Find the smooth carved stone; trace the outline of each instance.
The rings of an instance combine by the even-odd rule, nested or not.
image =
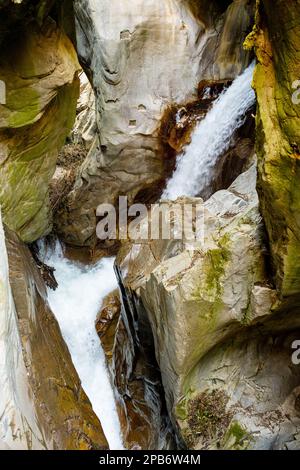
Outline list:
[[[139,336],[139,332],[134,330],[134,325],[130,325],[130,312],[126,312],[121,303],[119,293],[115,291],[108,295],[104,300],[96,321],[96,326],[106,357],[110,374],[114,383],[117,402],[117,406],[125,447],[129,449],[137,449],[153,450],[174,448],[173,433],[166,412],[159,373],[156,365],[153,361],[153,350],[150,357],[146,339]],[[140,340],[137,346],[136,341],[137,335]]]
[[[78,143],[83,144],[87,150],[90,148],[97,132],[95,101],[95,95],[87,77],[83,71],[79,74],[80,84],[80,96],[77,104],[76,119],[72,131],[71,138],[73,143],[78,144]]]
[[[146,191],[155,194],[165,178],[169,167],[159,133],[162,118],[168,106],[174,104],[181,106],[190,101],[197,99],[198,83],[202,80],[217,80],[232,79],[243,70],[249,61],[249,53],[243,50],[242,44],[251,24],[253,8],[247,0],[234,2],[227,10],[228,2],[201,0],[165,0],[161,2],[154,0],[137,0],[123,1],[121,8],[119,2],[109,1],[82,0],[73,2],[77,19],[77,44],[79,56],[91,79],[96,98],[98,137],[86,161],[82,167],[74,188],[69,196],[67,206],[58,215],[59,233],[67,243],[80,246],[92,246],[96,244],[96,207],[102,203],[116,203],[118,196],[127,194],[131,203],[137,197],[141,203]]]
[[[13,28],[3,40],[0,53],[0,78],[6,85],[5,105],[0,103],[0,201],[4,222],[26,242],[32,242],[51,231],[51,213],[48,194],[49,183],[54,172],[59,149],[61,148],[74,122],[79,88],[77,73],[80,69],[73,45],[52,19],[46,18],[42,26],[33,21],[27,26],[26,21],[18,27],[16,35]]]
[[[254,76],[254,87],[256,91],[258,107],[256,136],[258,159],[258,190],[261,208],[269,238],[273,272],[277,288],[283,298],[294,296],[300,297],[300,278],[300,221],[299,217],[300,205],[299,179],[300,175],[300,107],[298,99],[299,94],[300,28],[300,2],[288,1],[284,3],[270,0],[262,0],[258,5],[255,28],[246,41],[248,47],[254,46],[258,62]]]
[[[74,367],[68,350],[64,342],[57,322],[48,305],[44,283],[27,246],[21,242],[15,234],[7,229],[5,238],[0,220],[0,334],[1,338],[0,373],[0,448],[13,450],[40,449],[80,450],[99,449],[107,449],[108,445],[100,424],[82,387]]]

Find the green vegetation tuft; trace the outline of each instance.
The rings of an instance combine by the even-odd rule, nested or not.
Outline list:
[[[194,448],[199,441],[202,441],[201,447],[203,448],[207,447],[210,443],[215,442],[217,447],[219,447],[232,418],[232,414],[230,410],[227,410],[228,397],[224,391],[215,389],[211,391],[205,391],[189,401],[187,408],[187,427],[183,432],[183,438],[186,444],[190,448]]]

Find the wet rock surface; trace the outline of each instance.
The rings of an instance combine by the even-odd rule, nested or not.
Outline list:
[[[175,447],[175,442],[172,428],[167,415],[160,375],[153,352],[153,346],[150,341],[146,339],[145,332],[141,334],[141,323],[136,323],[131,317],[131,312],[125,307],[129,300],[126,295],[120,302],[120,293],[116,291],[106,297],[104,301],[96,321],[96,328],[103,346],[111,376],[114,383],[118,410],[125,447],[134,450],[142,449],[144,450],[171,449]],[[149,335],[149,326],[147,325],[147,334]]]
[[[0,447],[7,449],[67,449],[71,450],[106,449],[108,446],[99,421],[93,411],[90,403],[82,388],[67,348],[62,338],[58,324],[48,305],[44,283],[28,248],[9,229],[5,231],[5,241],[1,227],[1,274],[0,278],[1,336],[4,340],[1,344],[1,396]],[[8,262],[6,257],[7,250]]]

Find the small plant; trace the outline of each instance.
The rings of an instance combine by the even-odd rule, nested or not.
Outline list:
[[[219,444],[225,434],[232,418],[232,412],[227,410],[228,397],[223,390],[213,390],[211,391],[205,391],[193,399],[190,400],[188,404],[188,413],[187,422],[188,426],[183,433],[183,437],[188,447],[193,448],[200,439],[203,443],[202,447],[207,447],[213,440],[218,448]]]

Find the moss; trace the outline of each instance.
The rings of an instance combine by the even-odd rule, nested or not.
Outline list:
[[[233,435],[237,441],[241,441],[242,438],[247,434],[242,426],[237,422],[236,422],[232,424],[230,428],[229,433]]]
[[[0,141],[5,153],[5,159],[0,160],[0,201],[6,225],[16,232],[25,242],[31,242],[51,231],[51,214],[48,193],[48,186],[54,172],[58,153],[74,122],[79,88],[77,73],[79,66],[73,46],[64,35],[50,22],[45,23],[41,29],[34,25],[29,29],[25,26],[21,31],[19,39],[8,45],[0,51],[0,76],[7,84],[7,104],[1,108],[1,122]],[[39,2],[43,10],[46,2]]]
[[[188,416],[188,412],[187,407],[188,400],[186,396],[183,398],[182,398],[176,406],[175,413],[176,417],[181,420],[186,420]]]
[[[77,79],[73,84],[65,86],[58,90],[55,98],[41,117],[35,124],[16,129],[9,145],[8,159],[0,167],[0,179],[3,183],[0,188],[0,200],[3,211],[4,220],[8,226],[19,234],[24,241],[31,242],[46,233],[51,225],[50,212],[48,196],[48,184],[55,170],[55,166],[59,148],[63,145],[66,136],[75,118],[76,103],[78,87]]]
[[[226,271],[226,266],[230,259],[230,244],[231,242],[229,234],[220,238],[217,248],[208,250],[206,254],[201,254],[197,268],[193,270],[190,283],[194,287],[186,304],[186,315],[192,315],[188,323],[194,327],[195,335],[192,349],[190,350],[185,364],[188,371],[182,389],[185,396],[190,389],[190,373],[203,354],[211,346],[212,336],[219,318],[220,313],[224,306],[223,298],[224,282]]]
[[[300,223],[299,215],[300,207],[300,186],[294,183],[300,179],[300,106],[292,103],[292,85],[294,81],[299,79],[299,52],[300,48],[299,5],[291,3],[287,6],[280,2],[272,2],[265,0],[261,8],[261,16],[257,21],[257,29],[259,33],[256,39],[255,48],[258,61],[254,76],[254,84],[257,96],[258,106],[256,125],[256,149],[258,157],[258,190],[261,208],[269,238],[276,287],[283,297],[299,294],[300,256],[300,241],[299,237]]]
[[[222,448],[230,450],[246,450],[249,446],[250,443],[253,438],[251,434],[247,430],[246,428],[236,421],[234,421],[230,426],[224,437]]]
[[[206,448],[212,444],[219,447],[232,418],[231,410],[227,410],[228,397],[224,391],[215,389],[215,390],[203,392],[192,399],[187,403],[187,411],[186,426],[182,432],[182,436],[186,444],[190,448],[194,448],[200,441],[201,445],[201,448]]]
[[[8,83],[7,98],[7,106],[11,112],[9,116],[8,123],[8,127],[17,128],[31,124],[37,119],[41,111],[40,100],[40,96],[36,89],[30,87],[19,90],[9,90],[9,85]]]
[[[259,30],[260,18],[260,6],[261,0],[256,0],[255,15],[255,19],[253,28],[246,38],[243,45],[245,50],[252,50],[256,43],[257,35]]]
[[[209,330],[213,329],[219,312],[223,305],[222,295],[223,293],[223,284],[222,279],[225,274],[226,265],[230,259],[230,237],[227,233],[218,241],[218,248],[209,250],[206,254],[202,268],[202,272],[200,276],[200,283],[195,281],[197,287],[193,293],[192,298],[197,302],[201,318],[210,323],[204,327]]]
[[[225,273],[225,268],[230,259],[230,235],[226,234],[218,240],[218,248],[207,251],[203,266],[204,280],[195,290],[193,296],[195,299],[200,301],[208,295],[215,299],[221,297],[223,291],[222,284],[222,278]]]
[[[206,286],[209,291],[216,292],[219,297],[222,293],[222,288],[221,279],[225,272],[225,264],[230,260],[229,254],[229,250],[223,247],[219,249],[211,250],[208,253],[209,262],[209,266],[206,277]]]

